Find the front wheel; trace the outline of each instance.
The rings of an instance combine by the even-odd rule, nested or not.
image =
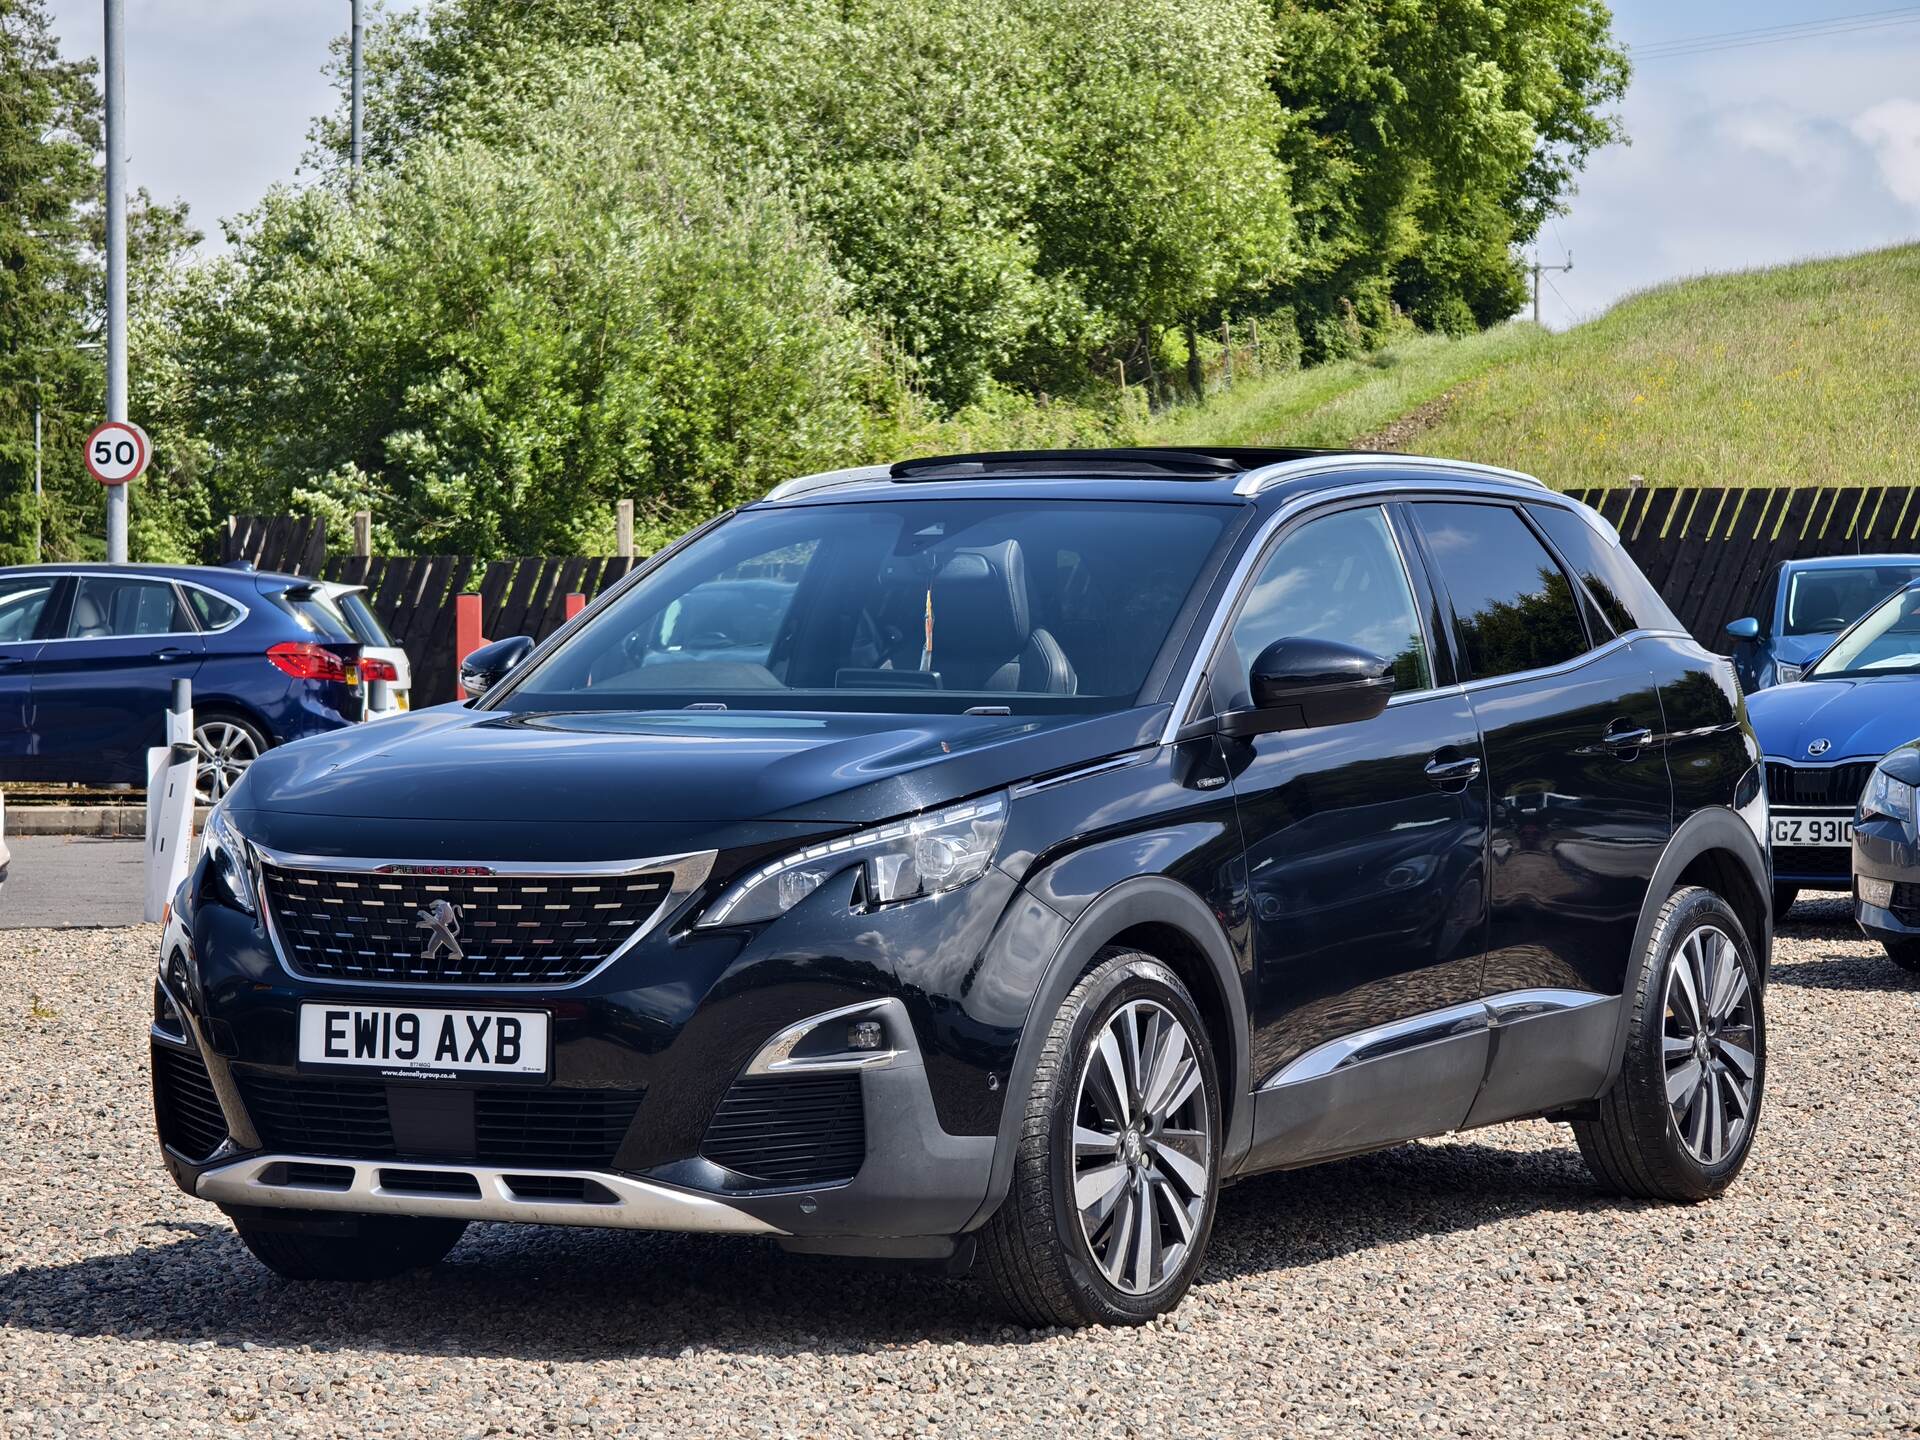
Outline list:
[[[1187,1290],[1203,1259],[1217,1201],[1221,1103],[1211,1044],[1192,997],[1174,972],[1144,953],[1116,948],[1103,951],[1063,1003],[1047,1034],[1024,1117],[1010,1193],[983,1232],[982,1249],[990,1281],[1012,1314],[1029,1325],[1139,1324],[1174,1308]]]
[[[1579,1148],[1600,1183],[1618,1193],[1651,1199],[1698,1201],[1721,1193],[1741,1170],[1751,1147],[1763,1095],[1766,1059],[1766,1030],[1758,967],[1740,920],[1719,896],[1700,887],[1685,887],[1670,896],[1658,917],[1635,994],[1622,1073],[1599,1103],[1597,1118],[1573,1122]]]

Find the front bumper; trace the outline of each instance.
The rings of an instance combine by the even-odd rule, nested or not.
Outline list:
[[[1879,817],[1856,825],[1852,858],[1856,921],[1864,933],[1882,941],[1920,938],[1920,843],[1911,827],[1902,822]],[[1870,904],[1862,895],[1859,879],[1884,882],[1893,888],[1889,904]]]

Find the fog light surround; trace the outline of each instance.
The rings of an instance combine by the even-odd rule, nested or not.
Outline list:
[[[1883,909],[1891,906],[1895,882],[1862,875],[1857,877],[1858,896],[1863,903]]]

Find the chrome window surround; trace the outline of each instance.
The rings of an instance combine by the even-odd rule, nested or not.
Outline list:
[[[245,840],[261,915],[277,960],[285,972],[305,984],[374,989],[477,991],[487,994],[526,992],[557,993],[587,984],[641,942],[706,882],[718,854],[711,850],[640,859],[558,865],[547,862],[511,862],[375,859],[309,855],[280,851]],[[263,862],[283,869],[374,874],[386,871],[483,870],[490,875],[521,877],[584,878],[665,872],[673,876],[669,891],[650,917],[588,973],[568,982],[460,984],[447,982],[345,979],[304,975],[290,965],[275,922],[263,872]]]
[[[689,1232],[776,1235],[784,1231],[717,1198],[614,1172],[525,1166],[487,1166],[267,1153],[209,1168],[194,1183],[197,1196],[220,1203],[380,1214],[427,1215],[461,1219]],[[513,1179],[587,1180],[612,1195],[612,1200],[521,1199],[512,1187]],[[315,1165],[351,1172],[345,1186],[273,1180],[272,1166]],[[447,1176],[448,1190],[443,1193],[414,1188],[390,1189],[382,1182],[382,1169]]]
[[[35,575],[44,575],[52,580],[92,578],[141,579],[173,586],[176,590],[193,589],[209,595],[238,610],[237,618],[213,629],[199,629],[124,636],[60,636],[38,641],[12,642],[48,644],[109,640],[163,639],[221,634],[244,622],[252,613],[251,608],[241,601],[197,582],[139,573],[121,574],[112,571],[64,570],[36,571]],[[178,601],[191,617],[192,612],[183,594]]]
[[[1224,598],[1211,615],[1199,647],[1175,700],[1160,742],[1173,744],[1193,708],[1201,685],[1221,647],[1229,619],[1272,539],[1285,524],[1312,509],[1341,500],[1379,498],[1383,503],[1402,498],[1402,491],[1417,490],[1424,494],[1473,496],[1510,502],[1539,503],[1542,495],[1516,493],[1508,473],[1458,462],[1432,462],[1408,456],[1407,464],[1414,469],[1436,468],[1492,474],[1495,479],[1479,482],[1448,477],[1410,483],[1405,479],[1383,477],[1294,496],[1281,504],[1245,545],[1229,579]],[[1466,682],[1394,698],[1404,702],[1414,702],[1562,673],[1585,663],[1642,634],[1664,634],[1690,638],[1681,632],[1634,629],[1559,665]],[[1587,507],[1529,477],[1520,476],[1552,503],[1575,512],[1603,529],[1615,546],[1620,543],[1616,532]],[[1329,462],[1302,460],[1249,473],[1245,480],[1286,469],[1288,479],[1318,473]],[[1338,469],[1377,468],[1394,457],[1336,457]]]
[[[1431,1043],[1527,1019],[1579,1009],[1620,998],[1593,992],[1543,988],[1503,993],[1374,1026],[1316,1046],[1287,1064],[1258,1087],[1262,1092],[1323,1078],[1345,1068]]]

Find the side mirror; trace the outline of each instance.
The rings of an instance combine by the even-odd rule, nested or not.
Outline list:
[[[1751,617],[1743,617],[1729,622],[1725,627],[1725,633],[1735,640],[1750,641],[1759,638],[1761,632],[1759,621]]]
[[[1260,653],[1251,666],[1250,687],[1254,708],[1221,716],[1220,729],[1224,734],[1241,736],[1352,723],[1373,718],[1384,710],[1394,689],[1391,662],[1365,650],[1338,642],[1302,637],[1287,637],[1273,643]]]
[[[523,635],[492,642],[473,651],[460,665],[459,680],[461,688],[469,698],[478,697],[497,684],[524,660],[534,647],[534,640]]]

